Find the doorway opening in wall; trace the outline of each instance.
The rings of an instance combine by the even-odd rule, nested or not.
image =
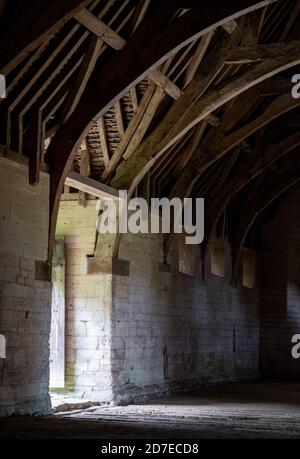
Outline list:
[[[94,252],[96,237],[96,222],[98,215],[97,200],[87,195],[85,206],[79,205],[79,193],[64,190],[61,200],[57,222],[55,243],[53,252],[52,267],[52,311],[50,341],[50,393],[53,407],[58,408],[63,405],[69,410],[98,405],[98,400],[105,401],[110,398],[110,349],[109,345],[110,321],[110,299],[111,283],[109,275],[101,274],[91,274],[88,270],[87,257]]]
[[[52,293],[51,316],[51,327],[49,344],[50,348],[49,383],[50,394],[53,408],[55,412],[70,411],[82,408],[89,408],[93,402],[83,401],[78,393],[73,392],[71,388],[73,383],[70,379],[73,374],[75,379],[75,368],[69,368],[68,372],[66,350],[68,346],[68,338],[73,338],[68,336],[67,329],[66,286],[67,288],[66,273],[67,262],[66,257],[66,237],[56,237],[54,247],[52,265]]]
[[[55,400],[60,398],[66,388],[65,373],[66,375],[65,360],[66,318],[66,298],[65,265],[65,239],[62,237],[55,240],[52,264],[52,292],[51,315],[51,323],[50,338],[49,342],[50,346],[49,383],[51,397],[53,404],[55,404]]]

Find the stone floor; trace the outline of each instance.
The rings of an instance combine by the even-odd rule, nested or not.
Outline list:
[[[300,382],[257,382],[244,384],[235,384],[211,388],[196,392],[124,407],[108,406],[90,406],[71,404],[72,411],[59,411],[66,408],[66,404],[61,405],[55,415],[41,418],[15,418],[0,420],[0,438],[74,438],[109,439],[169,439],[236,438],[300,438]]]

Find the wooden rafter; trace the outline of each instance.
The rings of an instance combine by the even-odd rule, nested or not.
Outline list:
[[[133,28],[132,33],[134,33],[139,26],[140,26],[143,21],[148,10],[151,2],[151,0],[139,0],[138,4],[134,13],[133,20],[132,19],[133,24]]]
[[[155,93],[156,89],[154,84],[150,84],[150,85],[143,97],[141,102],[135,115],[131,121],[123,137],[118,149],[114,154],[110,160],[102,176],[102,180],[106,181],[110,175],[111,175],[115,168],[121,160],[134,136],[143,119],[146,112],[153,97]]]
[[[276,119],[288,112],[300,107],[300,100],[293,99],[290,94],[286,94],[277,98],[266,107],[262,114],[255,119],[239,129],[227,135],[224,135],[224,131],[220,133],[217,139],[214,142],[213,139],[207,140],[202,144],[198,154],[199,158],[195,160],[195,167],[203,172],[214,162],[219,160],[223,156],[230,151],[236,146],[253,134]]]
[[[116,55],[112,55],[103,68],[99,66],[90,79],[88,87],[75,110],[68,120],[57,132],[48,150],[48,158],[51,164],[52,178],[51,206],[52,210],[57,209],[59,197],[62,189],[64,178],[71,162],[71,153],[87,131],[92,120],[104,114],[109,106],[128,91],[136,82],[144,78],[149,71],[157,66],[176,50],[194,41],[220,25],[271,3],[273,1],[265,1],[257,2],[248,0],[234,1],[221,6],[214,0],[205,11],[205,14],[196,7],[170,23],[170,19],[178,6],[177,2],[170,1],[164,3],[157,12],[152,12],[135,32],[132,41]],[[111,75],[116,73],[118,69],[122,69],[117,82],[111,83]],[[100,83],[102,89],[101,94],[96,90]],[[52,222],[56,220],[56,210]],[[55,225],[51,227],[52,234]],[[135,59],[138,54],[139,60]]]
[[[44,144],[47,136],[53,137],[45,159],[50,162],[51,184],[51,218],[50,257],[59,201],[65,178],[77,152],[74,166],[81,174],[68,176],[66,185],[79,190],[79,205],[85,205],[88,193],[101,197],[117,193],[90,179],[90,168],[94,165],[94,176],[105,169],[101,181],[129,189],[129,195],[143,191],[146,197],[167,195],[172,197],[205,196],[209,202],[206,219],[207,237],[203,246],[205,252],[210,236],[224,219],[223,232],[236,235],[233,247],[234,265],[250,228],[271,201],[298,180],[299,168],[294,150],[300,143],[299,135],[292,132],[299,128],[299,100],[291,97],[290,71],[279,77],[280,72],[300,63],[300,44],[298,40],[300,0],[293,5],[283,2],[269,9],[270,1],[258,2],[245,0],[228,2],[209,1],[204,9],[197,0],[167,0],[161,3],[142,0],[118,2],[110,0],[101,8],[100,0],[82,2],[79,10],[72,9],[47,29],[38,20],[29,34],[34,39],[25,40],[11,52],[17,57],[13,63],[8,58],[8,98],[1,103],[1,142],[28,155],[30,184],[38,183],[40,170],[44,170]],[[49,14],[60,14],[64,7],[53,1]],[[242,212],[241,222],[236,225],[232,218],[234,209]],[[165,258],[173,235],[164,239]],[[278,144],[272,146],[272,129]],[[13,23],[22,25],[22,21],[13,17]],[[85,138],[86,142],[80,153],[79,146]],[[113,254],[117,254],[118,236]],[[144,177],[143,190],[138,186]],[[27,4],[36,4],[36,0],[28,0]],[[294,109],[293,118],[286,114]],[[31,25],[35,13],[29,15]],[[288,43],[269,43],[284,40]],[[94,155],[88,154],[92,146]],[[250,211],[247,218],[246,206]]]
[[[38,0],[31,0],[30,5],[26,1],[23,12],[19,9],[16,10],[15,16],[11,18],[7,27],[1,27],[0,40],[0,73],[6,75],[23,59],[50,37],[70,19],[74,13],[89,4],[91,0],[64,0],[63,2],[59,0],[46,0],[42,2]],[[24,20],[24,15],[26,15],[26,23]]]
[[[293,53],[294,56],[299,50],[299,41],[294,41],[287,43],[278,43],[266,44],[251,46],[242,46],[232,50],[226,61],[227,64],[249,64],[261,61],[280,58],[280,56],[284,56],[284,54]]]
[[[185,88],[192,81],[206,53],[215,31],[211,31],[206,35],[202,37],[195,53],[191,61],[188,66],[186,73],[185,82]]]
[[[247,161],[245,161],[238,174],[226,184],[226,188],[223,188],[222,195],[218,194],[210,199],[210,208],[209,213],[207,213],[205,224],[206,241],[203,247],[204,254],[205,252],[209,241],[213,234],[213,230],[221,215],[222,215],[231,199],[257,177],[262,174],[281,158],[287,155],[294,150],[300,145],[300,134],[297,133],[290,136],[276,144],[269,146],[265,153],[254,162],[252,153]]]
[[[147,166],[147,155],[152,158],[154,157],[157,150],[172,130],[178,121],[182,119],[189,110],[193,103],[203,95],[214,79],[221,71],[224,66],[225,59],[224,58],[227,54],[227,50],[236,45],[240,38],[240,33],[238,32],[225,41],[217,45],[217,49],[212,49],[212,57],[209,57],[203,70],[195,81],[191,82],[180,99],[173,105],[167,114],[164,119],[151,135],[143,143],[139,148],[135,150],[134,154],[131,159],[129,167],[135,162],[135,158],[139,158],[137,162],[143,161],[146,164],[145,173],[150,169],[150,164],[155,162],[154,158]],[[127,167],[128,161],[120,167]],[[179,139],[178,139],[171,144],[175,145]],[[170,149],[173,146],[169,145]],[[169,147],[164,150],[167,151]],[[145,156],[144,152],[147,152]],[[141,177],[139,181],[143,178]]]
[[[119,148],[112,157],[102,176],[102,180],[107,181],[115,170],[122,158],[126,160],[131,156],[142,141],[146,132],[149,127],[160,104],[165,94],[165,87],[158,83],[156,88],[152,82],[154,80],[152,79],[148,88],[134,117],[130,123],[123,137]],[[164,75],[168,70],[173,59],[173,55],[163,64],[161,72],[156,72],[160,75]]]
[[[99,39],[92,37],[91,43],[83,61],[78,76],[74,85],[68,96],[67,102],[66,102],[62,116],[62,122],[64,122],[68,119],[75,109],[87,85],[89,79],[93,71],[103,45],[103,42]]]
[[[83,9],[75,14],[74,17],[100,39],[111,47],[116,50],[121,50],[125,47],[127,43],[125,39],[124,39],[110,27],[108,26],[102,21],[98,19],[86,9]],[[149,78],[166,91],[166,93],[176,100],[180,97],[181,93],[180,89],[170,80],[164,75],[156,69],[149,73]]]
[[[84,177],[79,174],[75,172],[70,172],[65,180],[65,184],[70,187],[76,189],[80,190],[85,193],[100,198],[104,199],[108,199],[119,200],[119,194],[118,190],[114,190],[114,189],[98,182],[90,178]]]
[[[115,102],[114,107],[115,114],[118,131],[121,139],[125,132],[124,123],[121,106],[120,102],[119,100]]]
[[[97,37],[110,46],[115,50],[119,50],[123,49],[127,42],[111,28],[86,9],[82,9],[74,14],[74,18],[76,19],[89,30]]]
[[[159,127],[135,153],[128,161],[120,166],[112,183],[116,187],[129,187],[131,182],[135,181],[134,185],[143,178],[143,172],[147,170],[147,161],[153,162],[153,158],[158,158],[176,142],[186,134],[189,130],[202,121],[214,111],[249,89],[281,72],[299,64],[300,62],[300,43],[291,50],[289,45],[281,44],[276,58],[265,60],[254,65],[251,69],[246,71],[241,75],[235,76],[216,89],[209,90],[200,100],[198,95],[203,93],[203,80],[198,80],[190,85],[190,91],[185,92],[185,102],[172,107],[164,121]],[[287,46],[289,52],[287,55],[285,46]]]
[[[97,122],[100,138],[103,155],[104,159],[104,163],[105,167],[107,167],[109,163],[110,160],[109,147],[106,130],[105,121],[103,117],[101,117]]]
[[[48,67],[48,74],[45,80],[38,90],[35,93],[34,97],[29,100],[25,105],[17,110],[18,120],[14,122],[19,125],[19,145],[13,145],[16,150],[18,146],[20,152],[22,152],[22,142],[23,120],[26,112],[30,109],[32,105],[43,92],[48,88],[50,84],[60,73],[67,63],[88,37],[90,33],[85,32],[66,55],[58,66],[54,67],[50,73]],[[78,25],[73,27],[70,33],[53,53],[51,59],[56,58],[58,51],[63,49],[63,48],[70,38],[70,36],[73,36],[78,29]],[[98,58],[103,51],[105,47],[99,44],[99,51],[98,56],[95,56],[93,61],[86,60],[87,65],[95,65]],[[77,70],[78,66],[82,64],[84,56],[83,56],[74,64],[73,71],[70,75]],[[127,16],[118,28],[117,31],[121,30],[131,17]],[[85,72],[80,76],[89,77],[92,72],[93,67],[88,68],[89,76]],[[117,18],[120,13],[120,9],[109,22],[112,23]],[[73,94],[77,98],[76,105],[80,99],[81,94],[78,92]],[[32,86],[34,82],[32,79],[26,89],[27,93]],[[95,0],[92,5],[91,9],[99,2]],[[100,18],[104,15],[105,9],[100,12]],[[49,65],[48,61],[44,66],[44,71]],[[10,108],[10,112],[15,106]],[[33,80],[37,79],[36,75]],[[86,84],[87,80],[82,83]],[[16,100],[15,104],[19,102]],[[84,67],[82,71],[85,71]]]
[[[91,169],[90,158],[89,148],[87,144],[87,141],[84,141],[82,145],[81,159],[80,162],[80,175],[83,177],[89,177],[91,173]],[[84,191],[80,191],[79,194],[79,205],[85,207],[87,199],[87,195]]]

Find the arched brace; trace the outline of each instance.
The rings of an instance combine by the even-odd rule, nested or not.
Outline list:
[[[188,197],[190,193],[189,186],[195,178],[195,171],[199,167],[199,173],[204,168],[205,171],[213,165],[222,159],[222,157],[231,152],[233,148],[237,147],[250,136],[269,124],[273,121],[289,112],[294,110],[300,107],[300,100],[291,98],[290,94],[285,94],[278,97],[267,106],[259,117],[240,128],[227,135],[224,134],[228,124],[222,122],[219,128],[213,129],[198,146],[198,148],[187,166],[178,179],[174,189],[174,196]],[[198,173],[195,181],[200,181],[203,174]],[[237,124],[239,120],[238,112],[234,120]],[[251,98],[252,92],[251,90],[247,98]],[[185,194],[182,195],[183,190]]]
[[[141,145],[129,159],[121,164],[117,170],[114,178],[111,183],[115,188],[127,188],[133,183],[140,183],[149,169],[149,163],[151,166],[193,128],[208,117],[216,110],[243,93],[278,74],[299,64],[300,42],[291,44],[267,45],[273,48],[269,58],[258,59],[251,69],[246,69],[243,74],[238,74],[214,88],[205,91],[215,75],[210,75],[203,79],[195,79],[181,98],[171,108],[163,121]],[[200,162],[199,167],[204,172],[210,164],[202,165]],[[217,66],[216,70],[219,74],[221,68]],[[253,51],[245,49],[246,54]]]
[[[48,150],[48,159],[51,171],[51,186],[50,209],[51,222],[49,252],[50,258],[52,249],[60,198],[66,176],[75,150],[88,130],[92,120],[104,114],[112,103],[121,97],[135,84],[142,79],[154,68],[164,61],[174,52],[178,51],[186,45],[219,26],[229,21],[273,3],[278,0],[267,0],[259,2],[248,0],[236,0],[220,4],[218,0],[213,0],[206,5],[190,11],[169,24],[174,8],[174,2],[164,2],[157,12],[150,17],[139,27],[123,50],[113,55],[104,67],[97,67],[81,100],[71,117],[59,130],[55,136]],[[179,3],[175,2],[177,8]],[[117,75],[116,79],[111,77]]]

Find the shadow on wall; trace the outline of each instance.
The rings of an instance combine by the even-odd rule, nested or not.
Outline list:
[[[163,258],[162,249],[162,239],[160,235],[127,235],[122,238],[119,257],[130,261],[130,277],[113,276],[112,353],[113,385],[115,395],[121,400],[134,400],[136,396],[159,395],[175,390],[190,389],[203,385],[233,381],[258,377],[259,345],[259,288],[249,289],[231,286],[228,278],[222,278],[208,274],[203,281],[200,270],[201,262],[197,259],[196,264],[198,268],[194,276],[184,274],[178,270],[178,245],[174,244],[170,257],[171,270],[159,270],[158,265]],[[226,266],[225,272],[230,272],[230,266]],[[228,264],[230,256],[226,256]],[[235,352],[238,345],[240,349]]]

